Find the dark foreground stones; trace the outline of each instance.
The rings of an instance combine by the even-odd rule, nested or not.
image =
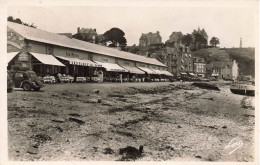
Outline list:
[[[204,89],[213,90],[220,91],[220,89],[216,86],[211,84],[205,83],[200,83],[196,82],[191,85]]]

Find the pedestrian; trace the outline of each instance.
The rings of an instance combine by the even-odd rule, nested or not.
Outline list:
[[[122,74],[119,75],[120,79],[121,84],[122,82]]]

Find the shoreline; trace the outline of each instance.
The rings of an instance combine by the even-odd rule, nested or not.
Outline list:
[[[254,161],[253,149],[254,145],[254,107],[251,105],[255,98],[231,94],[226,84],[214,82],[219,85],[220,91],[214,91],[193,87],[190,82],[182,84],[178,83],[165,83],[158,85],[158,83],[120,84],[92,84],[87,87],[88,84],[48,85],[43,92],[30,92],[16,91],[8,95],[8,132],[9,152],[11,160],[119,160],[121,156],[117,151],[121,148],[128,146],[133,146],[137,148],[141,145],[145,146],[143,155],[139,160],[179,160],[186,159],[204,161]],[[239,138],[244,144],[229,156],[230,151],[223,148],[234,138]],[[38,145],[33,154],[28,153],[36,143]],[[81,124],[68,120],[74,118],[85,123]],[[106,148],[111,148],[111,155],[104,152]],[[111,94],[116,95],[120,97],[111,97]],[[100,98],[102,103],[97,103]]]

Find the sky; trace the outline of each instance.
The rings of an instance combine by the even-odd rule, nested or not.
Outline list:
[[[98,34],[102,34],[113,27],[117,27],[124,31],[128,47],[134,44],[139,45],[139,39],[142,33],[154,32],[159,31],[163,42],[169,39],[172,32],[182,32],[183,34],[192,33],[193,29],[204,28],[209,36],[209,39],[214,36],[219,38],[220,42],[220,47],[238,47],[240,42],[241,37],[243,41],[243,47],[255,47],[258,26],[257,22],[258,18],[256,13],[257,11],[257,6],[247,3],[247,5],[236,3],[226,4],[224,2],[215,6],[214,3],[206,5],[202,3],[195,5],[195,6],[187,4],[180,5],[175,3],[173,4],[160,5],[156,4],[150,5],[138,5],[138,3],[130,5],[113,5],[67,6],[26,6],[28,5],[12,6],[8,7],[7,15],[15,18],[19,18],[24,22],[31,24],[32,22],[39,29],[55,33],[70,33],[75,34],[77,30],[77,27],[92,28],[96,29]]]

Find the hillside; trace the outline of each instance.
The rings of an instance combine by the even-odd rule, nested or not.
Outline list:
[[[223,49],[215,48],[210,48],[206,49],[203,49],[193,52],[193,56],[196,57],[202,57],[205,59],[206,63],[215,62],[228,61],[229,59],[236,60],[238,64],[239,68],[239,74],[250,75],[255,75],[255,49],[253,48],[227,48]]]

